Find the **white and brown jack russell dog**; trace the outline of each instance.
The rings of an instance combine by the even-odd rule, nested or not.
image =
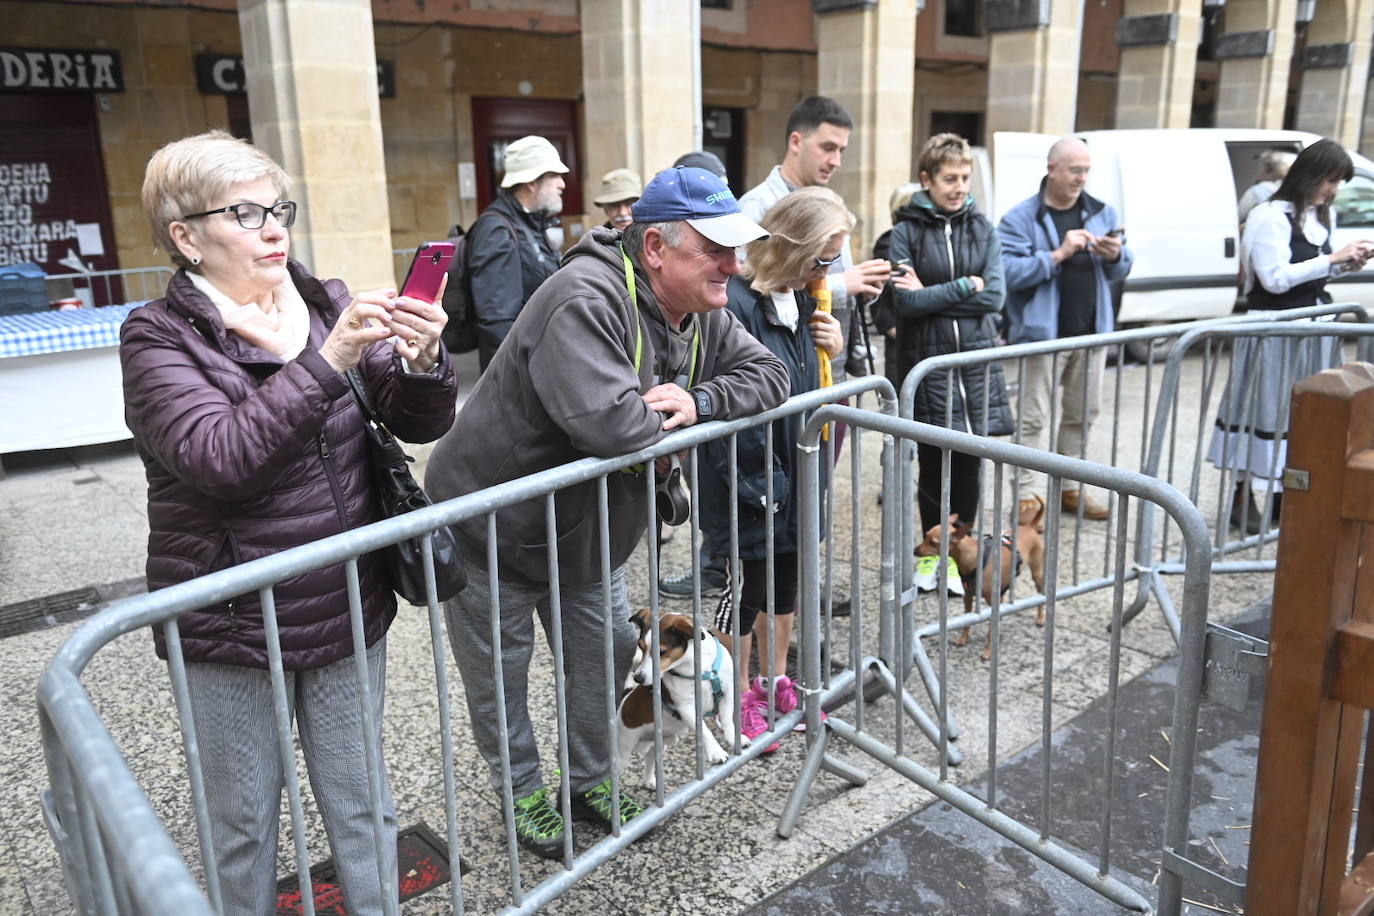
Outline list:
[[[659,652],[656,660],[651,654],[650,611],[643,608],[630,618],[640,629],[638,653],[632,675],[635,685],[621,700],[618,716],[619,761],[623,772],[633,754],[643,752],[646,759],[642,784],[651,789],[656,786],[653,697],[652,690],[653,664],[659,668],[663,742],[665,749],[684,735],[694,734],[696,709],[705,721],[713,717],[727,739],[734,735],[734,674],[729,652],[714,633],[703,627],[700,632],[701,659],[699,679],[694,673],[694,647],[692,618],[679,614],[663,614],[658,620]],[[708,727],[701,728],[706,760],[714,765],[725,762],[728,756]]]

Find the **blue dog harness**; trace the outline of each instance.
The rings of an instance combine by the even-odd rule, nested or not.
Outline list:
[[[712,702],[711,707],[703,712],[703,718],[716,715],[719,711],[721,703],[724,697],[724,690],[720,675],[720,671],[724,655],[724,651],[717,651],[710,670],[702,672],[699,679],[710,684],[712,692]],[[667,709],[676,717],[682,719],[682,714],[665,700],[663,707]],[[667,671],[668,675],[691,680],[697,679],[689,674],[679,674],[675,671]],[[722,648],[720,641],[714,634],[706,633],[718,649]]]

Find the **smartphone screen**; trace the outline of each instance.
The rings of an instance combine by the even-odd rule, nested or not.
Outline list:
[[[446,241],[426,242],[418,247],[401,288],[401,295],[432,303],[437,299],[441,282],[447,272],[454,253],[454,245]]]

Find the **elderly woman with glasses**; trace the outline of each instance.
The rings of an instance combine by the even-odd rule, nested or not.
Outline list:
[[[134,311],[122,327],[120,348],[126,412],[148,479],[149,590],[163,588],[379,520],[360,413],[343,373],[357,368],[385,422],[398,437],[415,443],[436,439],[453,423],[457,379],[439,339],[446,319],[441,307],[384,289],[352,295],[340,280],[319,281],[287,256],[298,205],[285,198],[290,179],[263,152],[218,130],[171,143],[155,153],[147,167],[141,198],[156,241],[179,267],[163,297]],[[383,842],[374,836],[364,744],[381,745],[386,633],[397,609],[380,555],[366,555],[356,562],[373,734],[364,742],[362,680],[354,654],[346,567],[335,565],[303,573],[272,588],[289,714],[294,718],[349,913],[380,913],[384,908],[382,874],[396,895],[395,810],[382,770]],[[275,913],[278,816],[284,770],[296,761],[282,759],[269,672],[268,620],[258,594],[249,592],[177,618],[225,914]],[[166,660],[169,636],[154,627],[156,653]]]
[[[795,414],[774,422],[770,450],[766,427],[755,427],[737,435],[737,475],[732,475],[728,442],[719,439],[702,446],[698,486],[705,537],[721,555],[730,552],[730,480],[737,478],[739,570],[739,629],[733,630],[732,589],[727,587],[717,612],[717,625],[738,660],[742,733],[751,739],[764,732],[770,698],[778,713],[789,713],[799,703],[795,688],[785,671],[798,591],[798,510],[796,445],[806,417]],[[832,358],[845,349],[841,324],[807,293],[808,284],[824,280],[828,268],[838,257],[856,221],[836,192],[817,185],[795,191],[768,210],[761,223],[771,236],[749,244],[743,274],[729,278],[727,309],[788,368],[791,396],[820,387],[820,349]],[[750,680],[748,676],[755,635],[758,639],[760,677]],[[773,627],[765,613],[770,589],[773,597]],[[773,479],[773,505],[767,505],[767,479]]]

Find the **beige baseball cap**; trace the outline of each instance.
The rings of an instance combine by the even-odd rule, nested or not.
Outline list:
[[[570,170],[561,160],[557,151],[550,141],[542,137],[531,135],[519,139],[507,145],[504,155],[505,172],[501,185],[502,189],[534,181],[546,173],[566,173]]]
[[[621,168],[607,173],[602,177],[600,194],[592,201],[599,206],[605,206],[627,200],[632,201],[641,197],[643,183],[639,175],[631,169]]]

